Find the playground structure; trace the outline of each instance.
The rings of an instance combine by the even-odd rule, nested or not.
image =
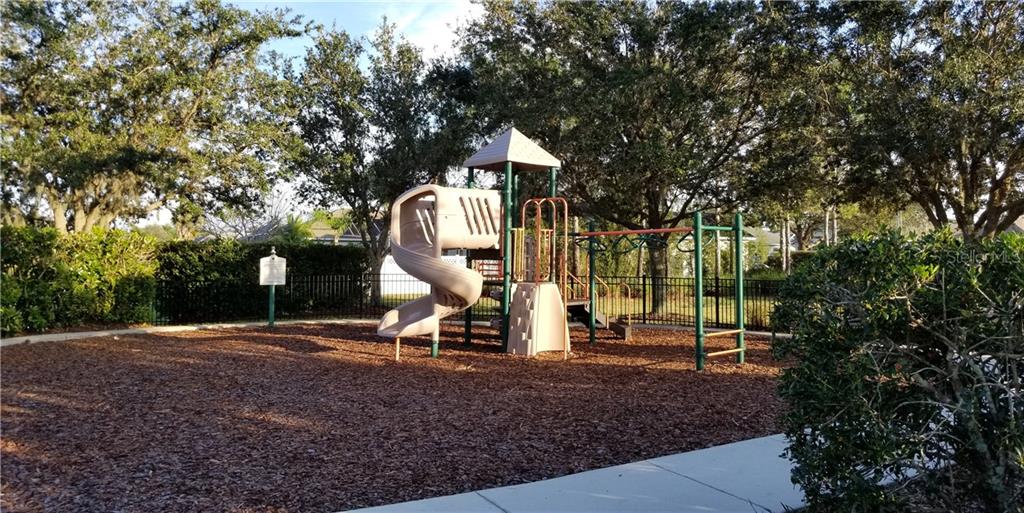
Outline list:
[[[391,229],[391,250],[396,263],[412,276],[431,285],[431,294],[404,304],[386,313],[379,325],[378,334],[399,340],[403,336],[430,334],[437,340],[440,320],[465,309],[479,299],[483,284],[482,276],[475,271],[445,262],[441,258],[443,251],[450,248],[484,248],[497,246],[500,222],[497,218],[499,198],[496,191],[448,188],[432,185],[426,185],[412,189],[396,199],[392,210]]]
[[[431,335],[431,356],[438,356],[440,319],[465,311],[464,343],[472,343],[473,306],[480,298],[484,285],[501,286],[499,316],[490,323],[500,329],[503,352],[532,356],[541,351],[561,350],[566,359],[570,351],[568,319],[583,320],[589,328],[589,343],[595,344],[598,325],[614,332],[619,338],[628,339],[632,330],[630,317],[611,319],[598,311],[598,295],[601,288],[608,294],[611,288],[596,273],[596,254],[610,247],[599,242],[604,237],[617,237],[612,246],[627,242],[627,251],[647,245],[664,244],[669,235],[677,233],[693,240],[695,294],[696,368],[702,370],[708,357],[735,354],[737,363],[745,363],[743,265],[735,265],[735,329],[707,332],[704,327],[703,256],[704,231],[731,232],[735,262],[743,262],[743,217],[737,213],[731,226],[705,226],[700,211],[694,213],[692,227],[596,231],[592,220],[587,231],[569,232],[569,209],[566,200],[555,195],[560,161],[512,127],[463,163],[468,170],[466,189],[427,185],[414,188],[398,198],[392,207],[391,246],[396,263],[406,272],[431,286],[431,293],[388,312],[380,322],[377,334],[395,339],[395,358],[400,359],[400,337]],[[548,197],[527,199],[519,206],[519,172],[548,172]],[[503,173],[503,191],[475,189],[476,170]],[[588,260],[572,274],[567,267],[570,244],[586,247]],[[735,348],[708,353],[703,349],[706,338],[721,336],[735,337]],[[440,260],[445,249],[466,249],[466,268]]]

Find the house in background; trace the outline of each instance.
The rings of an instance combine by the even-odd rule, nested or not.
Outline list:
[[[1024,234],[1024,216],[1020,216],[1016,221],[1007,228],[1006,233],[1011,233]]]
[[[309,222],[309,229],[312,233],[312,241],[319,244],[334,245],[342,245],[361,244],[362,240],[357,230],[348,222],[343,222],[343,227],[339,229],[334,227],[341,223],[347,215],[348,209],[338,209],[331,212],[326,216],[314,216]],[[383,221],[379,220],[374,222],[375,234],[379,234],[383,226]]]

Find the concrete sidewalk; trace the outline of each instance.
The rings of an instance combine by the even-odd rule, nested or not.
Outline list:
[[[779,513],[804,506],[802,492],[790,482],[791,463],[781,455],[786,443],[781,434],[684,453],[678,454],[531,483],[359,510],[363,513],[547,513],[636,512],[655,513],[664,512]]]

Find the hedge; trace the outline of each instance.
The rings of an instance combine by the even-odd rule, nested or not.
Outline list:
[[[3,259],[0,286],[0,330],[4,336],[25,332],[38,332],[50,329],[91,324],[124,324],[153,322],[155,315],[165,315],[155,308],[158,293],[166,304],[175,304],[175,293],[186,285],[192,295],[201,296],[213,294],[227,282],[235,284],[233,296],[223,298],[227,308],[238,308],[223,314],[229,316],[246,312],[245,299],[263,294],[258,284],[258,259],[270,253],[271,244],[246,244],[231,240],[157,242],[155,238],[136,232],[99,229],[84,233],[61,235],[53,229],[3,226],[0,230],[0,250]],[[366,269],[365,253],[360,247],[315,245],[277,245],[277,254],[288,259],[289,272],[293,274],[362,274]]]
[[[794,464],[793,481],[804,488],[811,511],[914,511],[897,484],[914,484],[921,496],[938,503],[931,506],[950,511],[1019,512],[1024,484],[1024,402],[1021,398],[1024,372],[1024,236],[1007,234],[993,241],[964,242],[947,231],[909,239],[895,232],[851,240],[820,250],[784,283],[772,318],[775,330],[793,333],[792,339],[779,339],[774,346],[777,355],[795,357],[795,364],[782,373],[779,391],[789,407],[782,421]]]
[[[287,245],[264,243],[244,243],[232,240],[216,240],[212,241],[171,241],[161,244],[157,257],[159,263],[155,278],[162,282],[178,281],[204,282],[238,280],[258,281],[258,262],[260,258],[268,256],[273,246],[277,255],[286,258],[289,273],[313,275],[336,274],[363,274],[368,268],[364,250],[358,246],[336,246],[315,244]]]
[[[62,236],[52,229],[5,227],[0,232],[3,260],[0,299],[0,324],[4,335],[91,323],[133,323],[150,321],[155,288],[154,280],[156,243],[154,239],[136,233],[114,230],[99,230]]]
[[[247,244],[226,240],[215,242],[171,242],[163,245],[158,257],[160,263],[157,275],[160,286],[157,311],[162,323],[214,322],[263,318],[266,313],[266,288],[258,285],[258,268],[255,262],[270,254],[272,244]],[[277,255],[286,258],[289,276],[306,275],[332,276],[349,283],[352,277],[361,277],[368,268],[364,250],[357,246],[301,245],[278,245],[273,245]],[[321,314],[326,311],[340,311],[350,303],[359,302],[363,287],[347,287],[351,294],[345,298],[346,304],[338,304],[336,299],[329,301],[298,302],[291,294],[295,279],[289,278],[289,286],[279,287],[276,302],[279,317],[298,316],[302,313]]]

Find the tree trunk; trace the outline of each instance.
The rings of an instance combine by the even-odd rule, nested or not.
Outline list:
[[[386,252],[381,253],[373,251],[367,251],[370,266],[371,276],[369,293],[370,305],[379,306],[383,305],[382,289],[381,282],[384,277],[381,274],[382,266],[387,256]]]
[[[54,201],[51,199],[49,202],[50,207],[54,217],[54,226],[58,233],[63,234],[68,234],[68,228],[67,211],[64,205]]]
[[[651,308],[652,312],[661,312],[667,305],[667,293],[666,295],[668,273],[667,256],[667,248],[661,247],[650,247],[648,251],[651,289]]]
[[[831,241],[830,236],[830,210],[826,208],[824,212],[823,241],[823,246],[829,246]]]
[[[790,273],[790,218],[787,217],[782,219],[782,228],[778,235],[778,249],[779,257],[782,261],[782,272]]]
[[[636,266],[636,270],[635,277],[639,280],[643,274],[643,263],[644,251],[645,245],[641,245],[638,249],[637,254]]]

